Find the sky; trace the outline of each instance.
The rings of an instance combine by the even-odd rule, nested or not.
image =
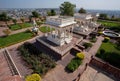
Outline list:
[[[93,9],[108,10],[120,10],[120,0],[0,0],[0,8],[59,8],[60,4],[66,1],[68,1],[74,4],[76,4],[76,8],[80,8],[82,7],[86,9]]]

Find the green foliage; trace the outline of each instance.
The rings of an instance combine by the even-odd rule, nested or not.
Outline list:
[[[103,41],[104,42],[109,42],[110,40],[110,38],[109,37],[105,37]]]
[[[72,72],[76,70],[82,62],[82,60],[78,58],[73,58],[71,61],[66,67],[70,72]]]
[[[73,16],[74,14],[74,8],[77,7],[73,4],[69,2],[65,2],[63,3],[62,3],[60,7],[61,15],[66,16]]]
[[[9,29],[5,29],[3,32],[8,36],[11,32]]]
[[[21,20],[24,24],[24,18],[22,16]]]
[[[45,26],[43,26],[39,28],[40,31],[44,33],[46,33],[54,30],[54,28],[52,28]]]
[[[81,9],[77,12],[82,13],[86,13],[86,10],[83,8],[79,8]]]
[[[19,33],[7,36],[8,37],[0,37],[0,47],[5,47],[10,45],[15,44],[22,41],[26,40],[30,38],[32,38],[32,33],[28,32],[30,33],[26,32],[22,32],[20,33]]]
[[[55,16],[56,14],[55,10],[51,9],[51,11],[48,11],[47,14],[49,16]]]
[[[22,24],[17,24],[9,26],[10,29],[13,30],[17,30],[28,27],[32,27],[32,24],[30,23],[20,23]]]
[[[88,47],[92,47],[92,43],[84,43],[83,45],[87,50]]]
[[[35,74],[36,73],[43,75],[47,73],[47,71],[48,71],[53,68],[54,68],[56,64],[55,64],[54,60],[51,60],[53,59],[49,56],[40,52],[39,49],[36,48],[33,44],[29,43],[25,43],[21,46],[20,46],[18,50],[19,50],[23,58],[29,65],[30,67],[31,65],[30,69],[31,67]]]
[[[17,20],[15,19],[11,20],[14,22],[15,25],[17,22]]]
[[[7,13],[5,12],[4,12],[0,14],[0,21],[9,21],[11,19],[8,15],[7,17]]]
[[[38,12],[34,11],[32,12],[32,16],[37,18],[41,16],[40,15]]]
[[[100,14],[99,18],[102,19],[108,19],[108,18],[107,14]]]
[[[99,49],[97,54],[95,55],[98,57],[104,60],[117,67],[120,68],[120,61],[119,63],[120,55],[120,50],[115,47],[118,45],[108,42],[106,43],[101,43],[103,44],[99,47],[101,48]]]
[[[31,74],[33,75],[28,75],[25,80],[26,81],[41,81],[41,78],[39,74]]]
[[[81,53],[77,53],[76,56],[78,58],[82,60],[85,58],[83,57],[85,57],[83,52],[79,52]]]
[[[119,32],[120,30],[120,23],[116,22],[106,21],[99,20],[98,22],[102,24],[104,26],[109,29],[114,30]]]

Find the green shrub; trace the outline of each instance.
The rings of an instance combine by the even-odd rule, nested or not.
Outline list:
[[[73,58],[71,61],[66,67],[70,72],[72,72],[76,70],[82,62],[82,60],[78,58]]]
[[[76,56],[78,58],[82,60],[84,59],[84,53],[82,51],[81,53],[77,53]]]
[[[25,61],[26,62],[27,62],[30,67],[33,71],[35,73],[37,73],[43,75],[49,70],[55,67],[56,65],[53,59],[49,56],[40,52],[33,44],[27,42],[27,43],[24,44],[17,49],[19,50],[21,55]]]
[[[84,43],[83,46],[85,46],[86,50],[88,47],[92,47],[92,44],[90,43]]]
[[[110,38],[109,37],[105,37],[103,41],[104,42],[109,42]]]

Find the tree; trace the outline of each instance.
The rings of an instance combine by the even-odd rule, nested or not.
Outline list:
[[[24,18],[22,16],[21,20],[24,24]]]
[[[38,12],[34,11],[32,12],[32,16],[38,18],[40,15]]]
[[[81,9],[77,12],[82,13],[86,13],[86,10],[82,8],[79,8]]]
[[[108,18],[107,14],[100,14],[99,18],[102,19],[107,19]]]
[[[73,16],[74,14],[74,8],[77,6],[69,2],[65,2],[63,3],[62,3],[60,7],[61,15],[66,16]]]
[[[17,20],[15,19],[11,20],[14,22],[15,25],[17,22]]]
[[[6,15],[8,14],[4,12],[0,14],[0,21],[5,21],[7,24],[7,21],[11,21],[9,20],[13,18],[10,17]]]
[[[55,10],[51,9],[51,11],[48,11],[47,14],[49,16],[55,16],[56,14]]]

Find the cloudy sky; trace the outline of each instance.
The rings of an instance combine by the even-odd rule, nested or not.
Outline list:
[[[64,1],[68,1],[77,5],[75,6],[78,8],[84,7],[82,8],[89,9],[97,9],[112,10],[120,10],[120,0],[0,0],[0,8],[59,8],[60,4],[64,2]]]

